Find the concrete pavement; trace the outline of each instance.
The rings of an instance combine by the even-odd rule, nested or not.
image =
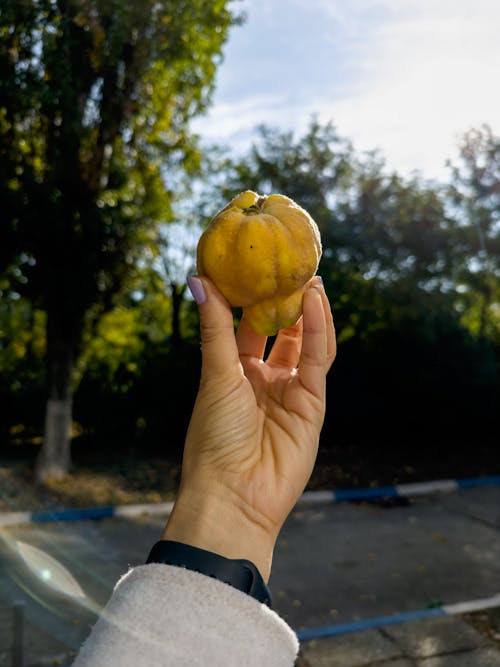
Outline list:
[[[296,508],[282,530],[275,555],[270,583],[274,594],[276,606],[292,626],[297,629],[422,609],[442,603],[450,604],[500,593],[500,487],[486,487],[417,499],[406,505],[388,507],[372,504],[345,504],[309,509]]]
[[[445,617],[437,619],[428,619],[377,630],[368,630],[354,635],[349,635],[309,642],[303,647],[304,667],[385,667],[496,667],[500,665],[500,652],[491,643],[462,620],[457,618]]]
[[[299,632],[305,629],[331,627],[343,623],[491,596],[500,593],[500,487],[493,486],[463,490],[450,494],[415,499],[406,504],[385,507],[372,504],[326,505],[307,509],[297,506],[283,529],[276,550],[270,584],[276,610]],[[11,664],[12,616],[10,609],[15,599],[25,603],[26,667],[47,664],[63,664],[78,649],[121,573],[131,565],[142,563],[152,543],[157,540],[164,522],[163,516],[9,527],[0,532],[7,540],[0,551],[0,667]],[[303,664],[315,667],[339,665],[343,667],[385,666],[466,667],[500,666],[500,651],[459,617],[438,617],[303,642]],[[16,557],[9,544],[19,550],[19,543],[25,544],[25,560]],[[26,562],[34,563],[38,576],[33,575]]]

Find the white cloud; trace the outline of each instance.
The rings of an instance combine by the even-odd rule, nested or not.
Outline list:
[[[341,133],[353,139],[357,147],[363,149],[382,148],[391,166],[407,173],[417,168],[429,177],[442,177],[444,161],[453,154],[458,134],[487,121],[498,132],[500,101],[499,73],[500,69],[500,3],[496,0],[353,0],[287,0],[288,22],[283,26],[283,0],[252,0],[247,7],[250,17],[248,25],[234,30],[236,42],[229,48],[214,106],[206,119],[197,121],[195,127],[210,139],[242,145],[249,140],[253,128],[260,123],[303,129],[314,111],[324,120],[333,120]],[[231,94],[244,71],[250,86],[241,86],[236,94]],[[312,33],[299,29],[308,20]],[[290,47],[284,50],[283,29]],[[280,36],[273,51],[273,33]]]
[[[380,27],[373,36],[372,51],[364,54],[363,68],[364,73],[358,84],[358,91],[352,96],[323,107],[322,114],[329,116],[333,112],[341,130],[351,136],[364,148],[380,146],[394,165],[406,171],[417,168],[434,177],[442,175],[445,158],[451,157],[458,134],[485,121],[493,125],[499,120],[500,88],[497,83],[500,70],[500,42],[498,38],[498,21],[493,20],[495,15],[500,19],[500,6],[490,16],[469,13],[470,2],[462,15],[457,15],[455,2],[453,15],[445,15],[442,5],[438,16],[429,16],[392,22]]]
[[[206,140],[216,142],[221,140],[232,142],[247,141],[249,136],[253,131],[256,125],[264,121],[269,124],[281,124],[283,117],[283,97],[277,93],[263,94],[250,95],[231,101],[217,103],[209,112],[207,116],[198,119],[192,123],[193,130],[202,134]]]

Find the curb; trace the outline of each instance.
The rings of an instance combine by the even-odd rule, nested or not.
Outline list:
[[[419,497],[439,493],[447,493],[480,486],[500,485],[500,475],[471,478],[438,480],[425,482],[368,488],[310,491],[304,492],[298,501],[298,505],[314,505],[318,504],[357,501],[367,501],[379,499]],[[0,513],[0,528],[14,525],[63,521],[94,520],[116,517],[128,518],[146,515],[168,515],[172,510],[174,502],[150,503],[75,509],[64,509],[51,511],[31,512],[12,512]]]
[[[474,600],[428,609],[415,610],[403,613],[360,620],[307,629],[297,632],[298,639],[302,642],[347,634],[369,629],[379,628],[384,626],[401,624],[406,622],[441,616],[462,614],[496,607],[500,607],[500,594],[487,598]]]
[[[42,523],[64,521],[76,521],[89,519],[98,520],[105,518],[120,517],[125,518],[146,515],[168,515],[172,510],[174,503],[172,502],[161,503],[137,504],[76,509],[66,509],[50,511],[34,512],[22,512],[0,513],[0,528],[8,526],[33,523]]]
[[[300,503],[315,504],[315,503],[357,501],[380,499],[417,497],[439,493],[444,493],[481,486],[494,485],[500,485],[500,475],[471,478],[437,480],[417,483],[412,483],[390,486],[374,487],[354,489],[343,489],[327,491],[305,491],[299,500]]]

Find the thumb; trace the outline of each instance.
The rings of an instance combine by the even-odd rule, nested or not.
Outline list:
[[[198,307],[199,314],[202,357],[202,373],[227,373],[240,364],[238,349],[236,344],[232,312],[228,302],[208,278],[197,276],[188,276],[187,281],[189,288]]]

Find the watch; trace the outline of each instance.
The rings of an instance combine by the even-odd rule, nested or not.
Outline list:
[[[258,569],[251,561],[244,559],[229,559],[212,552],[176,541],[168,540],[161,540],[154,545],[147,559],[146,564],[155,563],[162,563],[185,568],[210,576],[246,593],[270,607],[272,606],[271,594]]]

